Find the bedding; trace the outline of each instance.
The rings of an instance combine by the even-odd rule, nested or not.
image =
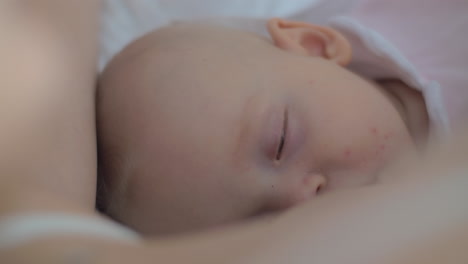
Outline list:
[[[281,17],[316,23],[322,23],[330,16],[344,13],[352,7],[356,0],[293,0],[289,1],[281,0],[244,0],[240,1],[222,0],[105,0],[103,11],[100,44],[99,68],[101,71],[108,61],[125,46],[133,40],[154,29],[179,20],[209,20],[213,22],[225,24],[246,30],[254,29],[260,25],[254,21],[261,21],[266,18],[275,17]]]

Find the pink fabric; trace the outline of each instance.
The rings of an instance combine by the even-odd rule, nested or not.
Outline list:
[[[356,8],[350,15],[365,26],[378,32],[393,44],[416,68],[425,78],[436,81],[441,85],[443,100],[452,127],[458,124],[468,122],[468,0],[360,0]]]

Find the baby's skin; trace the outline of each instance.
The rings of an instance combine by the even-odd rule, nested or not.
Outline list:
[[[114,58],[101,77],[98,93],[98,134],[103,203],[106,211],[112,217],[146,235],[170,234],[213,227],[270,212],[280,211],[329,192],[374,184],[380,180],[379,175],[403,156],[414,156],[424,147],[428,132],[428,117],[422,95],[397,80],[367,80],[347,69],[352,56],[352,50],[346,38],[331,28],[274,18],[268,21],[267,26],[271,39],[232,29],[208,25],[183,23],[162,28],[135,41]]]

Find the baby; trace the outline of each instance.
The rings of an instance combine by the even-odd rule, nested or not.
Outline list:
[[[97,119],[100,160],[100,206],[112,217],[146,235],[171,234],[216,226],[269,212],[280,211],[325,193],[340,189],[360,187],[382,181],[379,175],[397,162],[402,155],[414,155],[423,150],[429,136],[445,133],[450,129],[453,116],[460,116],[466,101],[451,112],[440,89],[446,76],[452,78],[448,84],[452,89],[466,77],[434,74],[437,80],[422,78],[425,69],[415,57],[411,64],[395,46],[367,26],[372,25],[380,32],[392,34],[371,19],[383,18],[379,11],[400,14],[399,21],[405,21],[405,14],[401,15],[393,2],[383,1],[383,6],[364,5],[350,16],[334,19],[329,27],[274,18],[265,23],[270,37],[213,25],[182,23],[159,29],[135,41],[114,58],[101,76],[97,106]],[[428,1],[428,6],[437,6],[437,1]],[[404,36],[405,28],[399,28]]]

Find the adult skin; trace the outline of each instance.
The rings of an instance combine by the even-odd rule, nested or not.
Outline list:
[[[6,186],[6,182],[15,181],[21,188],[31,186],[38,190],[56,195],[91,210],[95,207],[96,155],[94,110],[94,96],[96,69],[98,18],[100,2],[96,0],[71,1],[49,0],[1,0],[0,5],[0,56],[2,60],[0,67],[0,119],[2,126],[0,134],[0,186]]]
[[[180,237],[157,239],[145,239],[138,245],[122,242],[76,235],[55,236],[32,241],[7,251],[0,251],[0,263],[260,263],[376,263],[393,264],[416,263],[467,263],[467,250],[462,246],[468,244],[467,178],[465,174],[468,151],[467,136],[457,142],[458,148],[438,149],[434,157],[429,157],[425,163],[417,163],[413,168],[395,169],[389,176],[400,175],[407,180],[328,195],[305,204],[281,215],[207,232]],[[73,1],[51,0],[5,0],[0,3],[0,31],[2,35],[0,72],[4,73],[0,79],[0,118],[2,125],[0,140],[0,217],[16,213],[37,212],[59,212],[94,218],[101,217],[94,212],[96,165],[93,102],[98,12],[99,2],[90,0]]]
[[[414,178],[390,184],[384,184],[338,193],[333,193],[293,209],[281,215],[241,224],[237,226],[180,237],[153,239],[145,239],[138,245],[123,242],[79,236],[64,235],[33,241],[4,254],[5,263],[73,263],[79,260],[83,263],[266,263],[330,263],[334,264],[349,263],[421,264],[426,263],[466,263],[468,256],[466,249],[468,241],[468,206],[466,202],[468,198],[467,188],[466,165],[460,166],[460,159],[457,161],[436,159],[427,164],[421,164],[415,171],[408,170]],[[31,199],[29,208],[36,208],[46,211],[71,211],[70,207],[43,196],[42,205]]]

